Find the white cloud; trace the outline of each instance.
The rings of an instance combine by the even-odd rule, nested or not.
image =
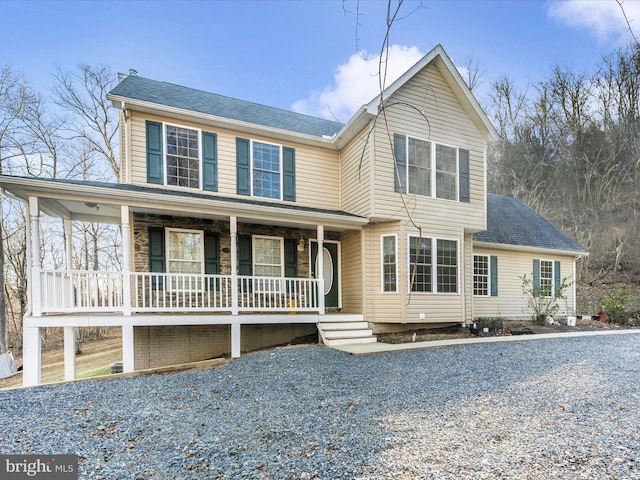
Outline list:
[[[628,31],[629,27],[624,17],[623,11],[616,0],[567,0],[561,1],[555,0],[549,5],[548,15],[559,20],[569,26],[575,28],[586,28],[592,31],[600,42],[612,42],[616,44],[628,43],[631,38]],[[622,4],[625,13],[636,36],[640,36],[640,2],[626,0]]]
[[[378,73],[380,54],[372,56],[363,51],[350,57],[347,62],[339,66],[335,72],[333,84],[327,85],[324,89],[312,92],[309,98],[297,101],[292,105],[292,109],[297,112],[324,118],[345,122],[362,106],[370,101],[378,95],[380,90]],[[410,47],[394,45],[389,48],[389,57],[385,87],[390,85],[425,55],[416,47]]]

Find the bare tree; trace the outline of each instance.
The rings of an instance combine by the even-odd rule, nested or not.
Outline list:
[[[74,138],[81,139],[89,145],[92,151],[98,154],[107,162],[115,179],[119,178],[120,168],[117,152],[117,144],[118,118],[117,113],[105,96],[117,84],[117,76],[112,73],[110,67],[102,65],[96,66],[85,64],[79,64],[75,72],[65,72],[59,66],[54,74],[56,83],[54,87],[55,101],[75,118],[68,126]]]

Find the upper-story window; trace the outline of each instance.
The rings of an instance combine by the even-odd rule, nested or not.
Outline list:
[[[146,121],[147,176],[147,181],[151,183],[188,188],[217,191],[217,134],[202,131],[197,129],[177,125]]]
[[[469,151],[408,136],[396,134],[394,138],[394,150],[397,170],[394,174],[395,178],[395,191],[424,196],[450,200],[469,201]]]
[[[281,199],[281,163],[280,146],[253,141],[252,144],[252,177],[253,181],[252,186],[254,196],[277,199]]]
[[[279,145],[247,139],[236,138],[236,156],[237,194],[289,201],[295,201],[295,149]]]
[[[166,161],[166,184],[170,185],[193,188],[200,188],[200,164],[199,131],[192,129],[170,125],[165,125]]]

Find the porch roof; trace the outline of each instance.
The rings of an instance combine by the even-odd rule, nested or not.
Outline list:
[[[233,215],[241,222],[308,228],[320,225],[337,230],[359,229],[368,222],[367,218],[341,211],[309,207],[288,203],[257,200],[253,198],[239,198],[199,192],[95,181],[86,181],[0,175],[0,187],[25,202],[30,197],[39,197],[40,209],[49,215],[80,221],[91,221],[105,223],[120,223],[121,216],[120,207],[126,205],[133,212],[216,219],[227,219]]]

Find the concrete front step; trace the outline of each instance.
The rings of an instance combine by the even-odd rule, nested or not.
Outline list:
[[[372,337],[372,329],[364,329],[362,330],[351,330],[329,331],[325,331],[325,339],[340,339],[368,337]]]
[[[327,339],[324,340],[325,345],[330,346],[346,345],[363,344],[376,343],[378,339],[374,336],[369,337],[351,338]]]
[[[363,322],[320,322],[318,327],[325,331],[342,330],[352,330],[369,329],[368,322],[361,321]]]

